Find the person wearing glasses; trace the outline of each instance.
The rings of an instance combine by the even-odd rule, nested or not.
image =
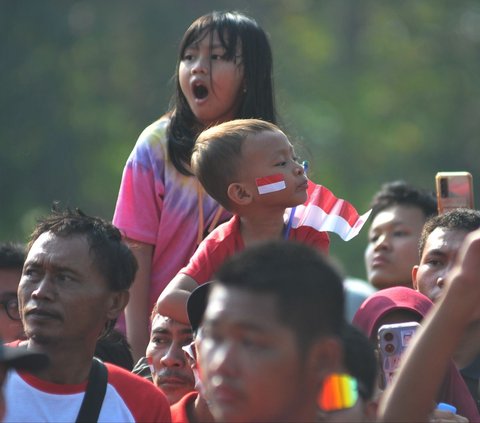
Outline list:
[[[24,338],[24,334],[19,312],[17,294],[17,290],[21,276],[25,257],[24,249],[21,245],[10,243],[2,243],[0,246],[0,332],[4,342],[10,342],[15,340]]]

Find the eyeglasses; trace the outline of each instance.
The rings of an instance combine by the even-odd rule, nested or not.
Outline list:
[[[1,299],[0,302],[7,314],[10,319],[16,321],[21,320],[19,308],[18,303],[18,299],[15,297],[11,297],[9,298]]]

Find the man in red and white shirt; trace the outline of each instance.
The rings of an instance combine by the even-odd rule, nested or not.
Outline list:
[[[91,376],[91,372],[95,347],[98,337],[112,328],[129,299],[128,290],[133,281],[137,267],[135,259],[128,247],[122,241],[120,232],[111,224],[101,219],[88,216],[77,210],[55,211],[38,224],[32,235],[18,291],[20,310],[27,340],[15,344],[42,352],[50,358],[50,365],[44,369],[28,372],[11,370],[7,373],[4,390],[6,403],[5,420],[11,422],[55,422],[76,421],[82,406],[88,382],[97,381],[93,385],[105,387],[105,395],[98,408],[98,422],[171,422],[169,405],[163,393],[151,383],[112,364],[105,364],[107,377],[106,383],[102,383]],[[86,401],[91,408],[94,401]]]

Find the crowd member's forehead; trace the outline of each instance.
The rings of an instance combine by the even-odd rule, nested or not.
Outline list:
[[[93,263],[87,238],[84,234],[73,234],[70,236],[60,236],[48,231],[41,233],[32,244],[27,254],[26,263],[43,261],[46,263],[51,263],[58,266],[62,265],[74,268],[81,267],[77,259],[77,254],[81,253],[83,257],[88,257]]]
[[[272,294],[266,293],[258,293],[236,287],[222,285],[221,283],[216,283],[212,287],[209,295],[204,317],[204,321],[210,322],[214,321],[220,324],[230,322],[247,327],[253,327],[261,328],[268,323],[279,322],[277,303],[275,298]]]
[[[452,251],[457,252],[463,241],[469,232],[462,229],[452,229],[441,227],[437,227],[430,233],[426,239],[423,251],[422,257],[435,252],[441,253],[442,252]]]
[[[177,321],[167,316],[159,314],[156,314],[153,319],[152,324],[152,332],[159,331],[173,333],[182,332],[180,333],[191,334],[192,332],[191,326]]]

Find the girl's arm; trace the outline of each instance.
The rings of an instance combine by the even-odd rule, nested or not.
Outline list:
[[[189,325],[189,321],[187,311],[187,301],[190,294],[198,285],[196,281],[188,275],[179,272],[171,281],[160,295],[157,301],[158,314],[167,316],[176,321]]]
[[[127,338],[132,349],[132,353],[135,364],[141,357],[145,356],[146,348],[149,341],[149,308],[149,290],[151,282],[151,267],[153,251],[153,245],[143,243],[126,239],[131,246],[131,250],[137,260],[138,268],[134,281],[130,289],[130,299],[125,311]]]

